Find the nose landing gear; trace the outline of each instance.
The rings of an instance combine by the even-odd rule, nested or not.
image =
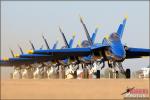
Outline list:
[[[121,62],[112,62],[108,61],[108,65],[111,70],[110,72],[109,70],[109,77],[112,78],[113,77],[117,78],[121,77],[121,73],[124,77],[125,76],[126,79],[130,79],[131,77],[131,72],[129,68],[125,70],[124,69]],[[119,69],[120,73],[116,70],[116,67]]]

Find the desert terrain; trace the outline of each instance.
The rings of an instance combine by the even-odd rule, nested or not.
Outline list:
[[[73,79],[68,79],[70,80],[62,79],[49,79],[51,80],[45,79],[37,79],[35,80],[31,79],[26,80],[26,79],[17,80],[9,79],[2,79],[1,82],[1,99],[122,99],[125,97],[122,95],[121,94],[126,91],[127,87],[134,87],[140,89],[148,89],[148,93],[149,91],[149,79],[104,79],[100,78],[102,79],[79,79],[81,80]]]

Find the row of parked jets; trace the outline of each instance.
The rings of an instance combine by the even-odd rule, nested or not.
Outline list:
[[[101,70],[107,65],[104,63],[107,63],[109,68],[110,68],[112,73],[113,72],[117,73],[119,72],[126,76],[126,78],[130,78],[131,76],[131,72],[129,68],[128,69],[124,69],[122,65],[122,62],[126,59],[132,59],[136,58],[149,57],[150,55],[150,49],[143,48],[139,48],[127,47],[129,46],[123,44],[122,42],[122,38],[124,31],[127,19],[127,17],[124,18],[122,23],[119,26],[116,32],[111,33],[111,34],[104,37],[101,43],[95,43],[96,33],[97,35],[98,29],[97,27],[91,37],[86,26],[81,17],[80,16],[80,21],[84,29],[87,39],[78,44],[74,49],[72,46],[75,38],[74,34],[68,43],[64,33],[60,27],[59,26],[59,30],[63,38],[65,46],[64,46],[60,49],[56,49],[57,47],[58,41],[54,44],[52,48],[50,48],[46,39],[43,35],[42,37],[47,47],[47,50],[42,49],[36,49],[31,41],[29,41],[32,47],[32,50],[29,50],[27,54],[25,54],[20,46],[19,47],[21,54],[19,55],[15,55],[11,48],[10,50],[13,57],[11,58],[5,58],[0,60],[1,67],[2,66],[13,66],[14,68],[14,72],[12,73],[13,79],[17,73],[21,76],[19,77],[30,78],[47,78],[45,77],[51,78],[55,76],[65,78],[68,74],[69,76],[68,77],[72,78],[76,78],[79,73],[78,69],[79,70],[81,71],[81,69],[87,72],[88,73],[83,75],[90,77],[89,76],[89,74],[93,74],[97,75],[98,78],[99,76],[100,70]],[[58,76],[58,74],[62,72],[66,73],[63,75]],[[99,71],[98,67],[100,67]]]

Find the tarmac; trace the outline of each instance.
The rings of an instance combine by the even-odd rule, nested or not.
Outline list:
[[[126,91],[127,87],[130,88],[134,87],[137,89],[147,89],[149,94],[149,79],[114,79],[102,78],[100,79],[35,79],[37,80],[29,79],[23,79],[19,80],[7,79],[2,79],[1,82],[1,99],[123,99],[125,95],[121,95],[122,93]],[[147,96],[149,96],[148,93]]]

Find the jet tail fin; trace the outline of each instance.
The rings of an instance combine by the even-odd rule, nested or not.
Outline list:
[[[120,24],[118,29],[117,32],[121,39],[122,37],[126,23],[127,19],[127,15],[124,19],[122,24]]]
[[[9,49],[11,53],[13,58],[15,57],[13,50],[9,48]]]
[[[42,37],[46,45],[47,49],[51,49],[50,48],[46,39],[43,34]]]
[[[81,41],[79,39],[77,46],[75,47],[80,48],[81,46]]]
[[[54,44],[52,49],[56,49],[58,42],[57,40],[55,44]]]
[[[20,50],[21,54],[23,54],[23,51],[20,45],[18,45],[18,46]]]
[[[71,49],[75,38],[75,32],[72,37],[72,40],[71,38],[69,42],[69,46]]]
[[[65,44],[67,48],[70,48],[65,36],[64,33],[63,33],[61,28],[59,26],[59,30],[63,38]]]
[[[97,31],[98,33],[98,28],[96,28],[94,33],[93,33],[91,38],[92,42],[93,45],[96,37]]]
[[[43,48],[43,45],[41,45],[40,50],[44,49]]]
[[[32,42],[30,41],[28,42],[31,44],[32,50],[35,50],[35,48]]]
[[[88,31],[84,22],[83,21],[81,15],[80,17],[80,21],[83,27],[86,34],[88,40],[91,45],[92,45],[92,41],[90,37],[90,35]]]

